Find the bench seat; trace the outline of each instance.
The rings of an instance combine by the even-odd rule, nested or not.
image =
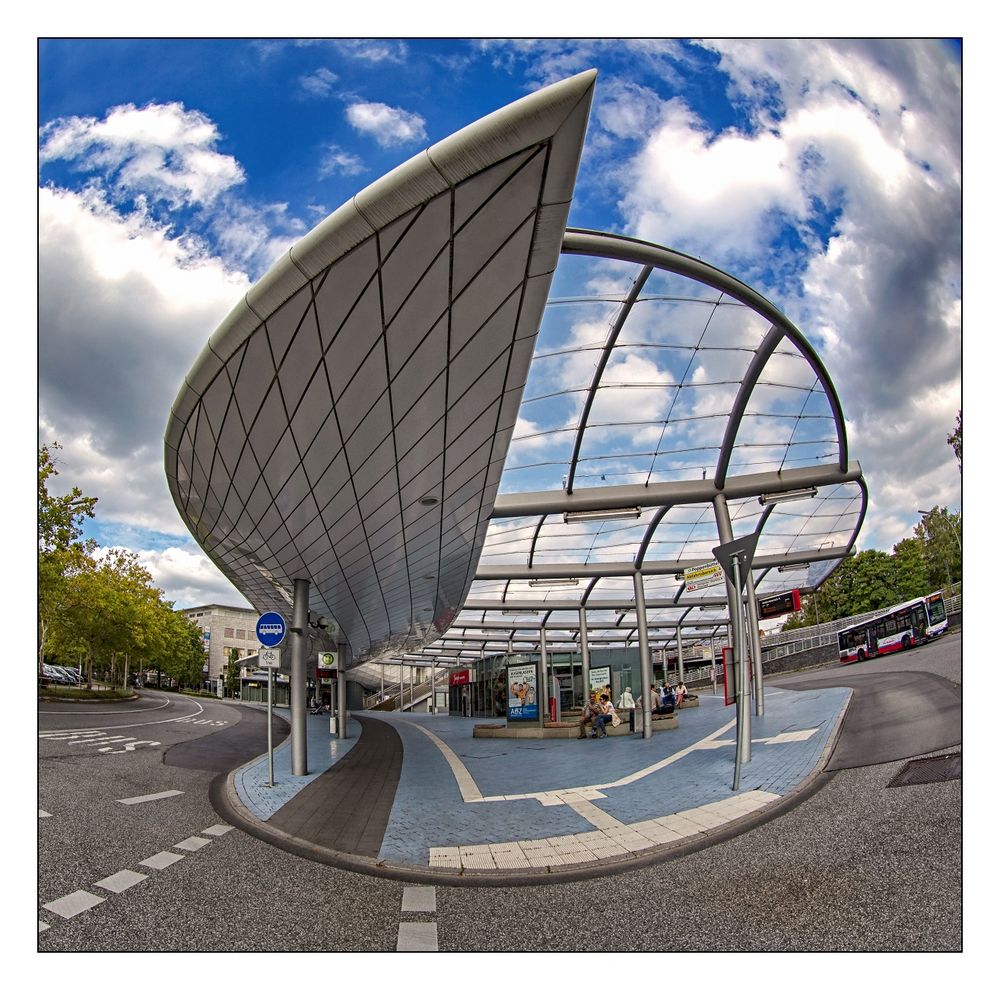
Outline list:
[[[543,729],[535,722],[521,724],[485,723],[474,725],[473,738],[565,738],[576,739],[580,730],[577,721],[564,721],[546,722]],[[674,729],[678,727],[676,714],[652,715],[652,731],[660,731]],[[627,717],[618,726],[606,725],[607,736],[626,736],[630,735]],[[641,720],[637,719],[636,731],[641,734]],[[590,731],[589,724],[586,730]]]

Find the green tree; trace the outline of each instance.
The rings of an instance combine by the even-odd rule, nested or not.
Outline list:
[[[230,697],[234,697],[239,687],[240,682],[239,653],[238,649],[234,647],[229,650],[228,664],[226,670],[226,689]]]
[[[962,410],[959,410],[957,417],[957,426],[947,438],[947,442],[952,448],[958,460],[960,472],[962,471]]]
[[[904,539],[893,547],[893,557],[896,568],[896,585],[900,600],[908,600],[922,596],[934,590],[929,583],[924,543],[918,537]]]
[[[202,670],[206,655],[204,649],[201,631],[194,623],[181,613],[173,610],[165,604],[162,618],[164,625],[164,634],[160,650],[152,665],[184,687],[193,688],[200,686],[203,675]]]
[[[84,496],[76,486],[66,495],[56,496],[47,491],[50,480],[58,475],[53,452],[61,449],[58,443],[41,446],[38,451],[38,589],[37,644],[39,673],[45,656],[50,647],[51,636],[58,623],[79,605],[69,584],[72,579],[93,568],[91,555],[96,548],[95,541],[82,539],[82,525],[85,518],[93,518],[97,498]]]
[[[929,591],[951,586],[953,582],[961,581],[962,571],[962,514],[951,515],[947,509],[936,506],[922,515],[922,519],[914,529],[915,536],[923,541],[929,587]]]

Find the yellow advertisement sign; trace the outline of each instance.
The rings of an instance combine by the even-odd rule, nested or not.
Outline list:
[[[685,587],[687,591],[695,591],[724,583],[725,577],[721,566],[717,561],[685,569],[684,574]]]

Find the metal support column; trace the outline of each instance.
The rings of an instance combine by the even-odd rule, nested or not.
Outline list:
[[[543,625],[540,629],[540,675],[538,679],[538,689],[537,694],[539,706],[540,723],[543,727],[549,717],[548,708],[548,662],[545,629]]]
[[[431,714],[437,714],[436,691],[436,658],[432,658],[431,665]]]
[[[579,609],[579,624],[580,634],[582,689],[583,694],[582,702],[585,709],[589,699],[589,687],[590,659],[587,624],[586,619],[586,608],[582,606]]]
[[[643,701],[642,708],[642,733],[644,739],[652,739],[652,710],[650,700],[652,675],[649,647],[643,583],[641,571],[636,571],[633,575],[637,624],[639,636],[639,642],[641,681],[641,689]]]
[[[307,687],[306,642],[308,634],[308,603],[310,582],[305,579],[294,579],[293,608],[291,625],[288,631],[291,637],[290,684],[291,745],[292,774],[298,776],[308,775],[306,728],[306,701]]]
[[[750,762],[750,730],[747,707],[743,704],[743,697],[746,693],[745,675],[746,671],[745,656],[739,651],[745,647],[741,631],[744,627],[742,612],[742,596],[732,582],[732,575],[727,573],[726,588],[730,620],[730,643],[734,651],[737,700],[737,762]],[[726,498],[720,493],[712,500],[721,544],[731,543],[734,539]]]
[[[746,596],[748,637],[753,670],[753,686],[756,716],[764,716],[764,701],[763,678],[757,598],[753,582],[752,570],[747,576],[746,589]]]
[[[684,683],[684,661],[683,654],[682,627],[680,622],[677,623],[677,647],[678,669],[678,683]]]
[[[337,738],[342,740],[347,738],[347,727],[348,717],[346,703],[346,672],[338,663],[337,680],[337,701],[336,705],[337,715],[337,728],[338,726]],[[332,688],[331,686],[331,708],[332,706]]]

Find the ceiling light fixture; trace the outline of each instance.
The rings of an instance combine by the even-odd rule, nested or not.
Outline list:
[[[421,505],[429,507],[438,504],[439,499],[433,495],[429,495],[422,497],[419,501]]]
[[[758,500],[761,505],[775,504],[794,501],[802,499],[811,498],[817,495],[818,489],[814,486],[807,488],[776,493],[761,494]]]
[[[579,579],[575,577],[568,577],[564,578],[541,578],[529,580],[529,587],[535,588],[554,587],[575,586],[579,584]]]
[[[536,609],[513,609],[509,610],[502,610],[502,615],[507,616],[534,615],[538,615],[539,611]]]
[[[638,518],[641,514],[641,507],[624,507],[607,509],[572,511],[563,513],[563,523],[615,520],[627,518]]]
[[[811,566],[809,562],[803,562],[799,563],[795,563],[782,565],[778,566],[778,571],[783,573],[783,572],[807,569]]]

